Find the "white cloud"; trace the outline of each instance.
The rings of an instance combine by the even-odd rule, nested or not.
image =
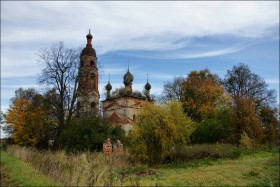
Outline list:
[[[174,48],[173,40],[185,37],[199,37],[212,35],[227,34],[253,38],[266,36],[271,28],[280,26],[278,16],[279,12],[278,7],[279,2],[223,2],[219,1],[217,2],[2,2],[2,8],[1,15],[3,42],[38,42],[43,40],[48,42],[60,40],[71,41],[82,44],[87,27],[91,27],[94,38],[94,44],[96,44],[100,54],[110,51],[119,50],[141,49],[145,50],[166,49]]]
[[[279,84],[279,79],[266,79],[265,82],[269,84]]]

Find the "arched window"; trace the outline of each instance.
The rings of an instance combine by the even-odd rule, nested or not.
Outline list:
[[[94,66],[94,61],[92,60],[91,59],[90,66]]]
[[[81,68],[82,66],[83,68],[84,63],[82,60],[80,63]]]
[[[96,107],[96,103],[95,102],[91,102],[91,112],[94,112]]]

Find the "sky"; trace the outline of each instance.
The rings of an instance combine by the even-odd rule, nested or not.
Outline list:
[[[173,80],[174,76],[187,76],[191,71],[207,69],[223,78],[232,67],[241,63],[247,64],[253,72],[261,76],[268,84],[270,89],[275,89],[279,94],[279,1],[175,1],[155,1],[151,2],[145,1],[80,1],[76,2],[70,1],[62,1],[58,2],[50,1],[1,1],[1,111],[6,112],[10,104],[10,99],[18,88],[35,88],[39,91],[44,90],[38,83],[38,76],[42,68],[39,64],[37,55],[40,49],[48,48],[56,42],[63,41],[67,48],[83,48],[86,44],[86,36],[90,28],[93,36],[92,42],[97,54],[98,60],[101,65],[100,71],[99,90],[103,99],[104,86],[108,83],[110,73],[112,88],[123,86],[123,75],[127,72],[128,61],[130,65],[130,71],[134,76],[133,89],[142,91],[147,79],[148,73],[152,94],[161,94],[164,82]]]

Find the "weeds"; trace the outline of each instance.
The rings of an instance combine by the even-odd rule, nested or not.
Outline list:
[[[194,145],[183,147],[178,148],[174,150],[171,154],[171,158],[176,162],[181,162],[195,160],[207,158],[217,159],[220,158],[228,158],[235,159],[241,156],[241,152],[236,146],[229,144],[196,144],[198,145]]]
[[[62,185],[71,186],[98,186],[102,185],[109,186],[118,186],[122,185],[125,179],[125,176],[118,173],[118,171],[122,171],[129,170],[130,166],[127,160],[126,154],[116,157],[112,155],[105,157],[102,153],[90,152],[85,152],[78,154],[67,155],[64,151],[51,152],[43,151],[39,151],[35,149],[25,147],[21,147],[13,145],[8,147],[7,150],[8,152],[26,162],[30,163],[37,169],[41,171],[51,179],[56,182]]]

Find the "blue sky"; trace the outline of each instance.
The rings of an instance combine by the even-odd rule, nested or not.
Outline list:
[[[92,2],[86,1],[74,2],[70,1],[52,2],[43,1],[39,2],[1,1],[1,111],[6,112],[9,105],[9,99],[14,96],[14,91],[21,87],[26,88],[33,87],[39,90],[43,89],[36,83],[41,68],[38,63],[36,54],[40,49],[49,47],[57,41],[63,41],[67,47],[77,48],[86,46],[86,35],[91,27],[93,38],[93,44],[102,67],[100,73],[99,89],[101,94],[110,74],[113,88],[122,86],[122,79],[127,69],[127,63],[130,62],[130,69],[134,76],[133,88],[141,91],[146,82],[146,74],[149,74],[149,80],[152,86],[151,94],[160,94],[165,81],[172,80],[174,76],[185,76],[193,70],[201,70],[206,68],[222,77],[235,65],[242,63],[248,64],[252,71],[258,74],[265,79],[271,89],[276,89],[279,94],[279,1],[273,1],[235,1],[231,2],[225,1],[207,1],[203,2],[185,1],[171,2],[161,1],[149,2],[131,1],[127,2],[97,1]]]

